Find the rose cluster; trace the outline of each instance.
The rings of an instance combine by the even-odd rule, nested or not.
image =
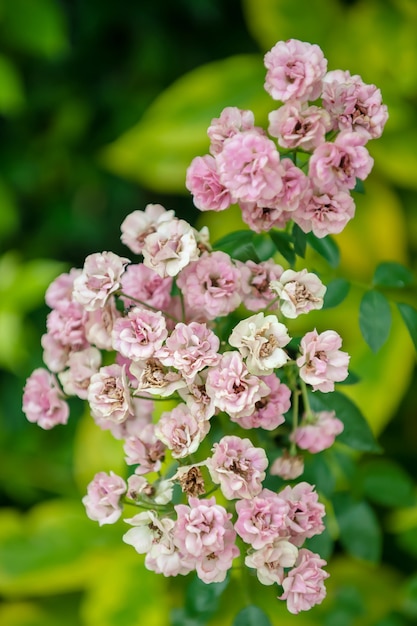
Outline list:
[[[46,429],[68,422],[68,396],[84,399],[96,424],[122,442],[127,469],[124,477],[100,471],[93,479],[83,500],[88,516],[100,524],[116,523],[128,503],[141,511],[124,521],[131,526],[122,539],[145,556],[145,567],[169,577],[194,572],[206,583],[223,581],[239,555],[263,585],[278,584],[292,614],[319,604],[325,596],[326,562],[304,545],[306,540],[323,532],[325,510],[314,487],[303,479],[303,451],[315,454],[331,446],[344,425],[333,411],[312,412],[308,393],[318,390],[327,394],[348,375],[349,354],[341,350],[342,338],[333,330],[307,332],[303,337],[291,337],[289,321],[322,306],[326,289],[317,274],[283,267],[273,259],[239,261],[212,244],[206,227],[199,231],[157,203],[128,214],[121,225],[121,240],[138,259],[132,260],[107,251],[88,255],[83,267],[57,277],[45,292],[50,311],[42,344],[45,367],[37,368],[27,380],[22,406],[28,420]],[[254,123],[251,112],[228,108],[210,125],[211,155],[194,159],[187,173],[187,184],[199,209],[221,210],[237,201],[250,228],[257,231],[284,226],[288,219],[319,236],[338,231],[354,213],[349,191],[357,178],[365,178],[373,164],[363,144],[381,132],[386,113],[377,90],[345,72],[326,72],[326,63],[319,47],[292,40],[278,43],[265,57],[267,91],[286,104],[270,115],[270,134],[295,157],[281,158],[275,143]],[[296,164],[299,152],[312,151],[306,175]],[[277,492],[264,485],[273,475],[290,482]],[[156,401],[170,399],[170,410],[155,414]],[[307,103],[322,96],[323,108]]]
[[[209,154],[194,159],[187,172],[186,185],[193,195],[195,205],[201,210],[221,211],[236,203],[240,206],[243,220],[256,232],[285,227],[291,220],[306,233],[312,232],[318,237],[340,233],[355,213],[355,204],[350,192],[356,186],[357,180],[365,180],[373,166],[373,160],[365,146],[368,141],[381,135],[388,116],[387,109],[376,86],[364,83],[360,76],[341,70],[327,71],[327,61],[318,45],[291,39],[278,42],[265,56],[266,75],[265,88],[274,100],[280,101],[283,105],[269,113],[268,134],[262,127],[256,126],[252,111],[229,107],[225,108],[218,119],[213,119],[208,130],[210,142]]]

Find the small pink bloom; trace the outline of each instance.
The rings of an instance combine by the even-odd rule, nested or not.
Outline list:
[[[131,435],[127,437],[124,443],[125,460],[128,465],[139,465],[135,470],[136,474],[140,475],[159,471],[165,456],[166,447],[162,441],[157,437],[154,423],[143,424],[139,432]]]
[[[133,252],[137,254],[141,254],[146,237],[150,234],[154,232],[161,223],[167,221],[171,221],[174,217],[174,210],[167,211],[162,205],[156,204],[148,204],[143,211],[134,211],[125,218],[121,225],[121,241]]]
[[[126,307],[133,306],[136,304],[144,303],[160,310],[166,310],[170,303],[171,299],[170,293],[173,280],[171,277],[162,278],[153,270],[149,268],[142,263],[130,264],[127,268],[121,279],[121,288],[122,292],[133,298],[121,297]]]
[[[253,129],[254,127],[254,115],[252,111],[248,110],[242,110],[235,107],[225,107],[221,113],[220,117],[212,119],[211,123],[207,131],[207,133],[211,141],[210,146],[210,154],[215,155],[221,152],[225,140],[237,133]]]
[[[82,399],[86,400],[88,395],[88,389],[92,375],[98,372],[101,364],[101,354],[99,350],[93,347],[77,352],[70,353],[67,363],[67,369],[59,374],[59,378],[64,390],[67,395],[74,395]]]
[[[263,489],[258,495],[250,499],[240,500],[236,502],[237,520],[235,524],[235,530],[240,537],[254,549],[258,550],[269,544],[273,543],[276,539],[286,533],[286,526],[285,522],[289,509],[288,503],[275,493],[267,489]]]
[[[214,444],[212,457],[208,458],[207,465],[213,482],[219,485],[226,499],[245,498],[252,498],[261,492],[266,469],[268,464],[268,460],[263,449],[254,447],[249,439],[242,439],[236,436],[224,436],[219,442]]]
[[[88,311],[92,311],[102,308],[106,303],[110,295],[118,291],[121,285],[120,280],[126,265],[130,262],[128,258],[121,257],[111,252],[104,252],[91,254],[86,258],[82,272],[74,281],[73,297],[78,302]]]
[[[365,180],[373,168],[373,160],[368,151],[364,146],[366,139],[362,134],[343,130],[336,138],[334,142],[325,142],[315,149],[309,161],[309,176],[316,187],[323,193],[334,194],[340,191],[346,191],[355,187],[357,178]]]
[[[328,193],[322,193],[315,189],[305,202],[301,202],[298,208],[293,215],[294,222],[306,233],[311,232],[318,238],[322,238],[329,234],[339,234],[345,227],[348,222],[354,217],[355,211],[355,203],[350,193],[343,191],[338,191],[332,194]]]
[[[222,354],[219,364],[209,369],[206,382],[206,393],[211,398],[218,409],[227,413],[235,418],[243,417],[254,412],[256,403],[269,393],[269,389],[265,382],[256,376],[250,374],[242,359],[240,353],[236,351],[230,351]]]
[[[51,283],[47,289],[45,295],[45,303],[52,309],[59,309],[62,307],[66,308],[68,304],[72,301],[73,282],[81,273],[81,269],[72,268],[69,273],[64,273],[60,275],[54,280]]]
[[[120,503],[121,496],[126,493],[127,486],[124,480],[111,471],[109,474],[102,472],[97,473],[94,478],[89,484],[87,488],[87,495],[81,499],[86,509],[86,513],[91,520],[98,521],[99,525],[115,523],[120,517],[122,512],[122,507]]]
[[[179,322],[175,327],[173,331],[166,341],[164,346],[158,351],[157,356],[163,365],[175,367],[190,383],[195,378],[196,374],[206,367],[215,365],[219,362],[220,356],[218,353],[220,341],[216,334],[204,324],[193,322],[186,324]]]
[[[197,244],[195,230],[184,220],[175,218],[171,220],[160,223],[155,231],[146,237],[142,251],[144,264],[163,278],[176,276],[179,272],[191,262],[196,260],[199,255]]]
[[[388,116],[387,107],[383,104],[380,90],[374,85],[366,84],[359,75],[352,76],[349,71],[336,70],[327,73],[324,77],[322,99],[324,108],[331,114],[335,129],[344,130],[351,130],[361,133],[369,139],[381,137]]]
[[[173,371],[166,367],[155,357],[151,357],[145,361],[140,361],[132,362],[129,369],[131,374],[137,381],[137,393],[141,395],[145,392],[154,395],[158,395],[163,397],[167,397],[179,389],[186,386],[186,381],[179,372]]]
[[[199,374],[194,378],[193,382],[178,390],[179,395],[187,405],[190,411],[196,418],[200,422],[208,420],[215,414],[216,409],[213,398],[209,397],[207,393],[205,383],[208,371],[208,369]]]
[[[271,374],[275,368],[283,367],[289,358],[287,354],[283,349],[289,342],[290,340],[286,326],[279,322],[275,315],[265,315],[262,311],[256,314],[239,322],[233,330],[228,340],[230,345],[237,348],[246,361],[246,365],[250,373],[261,376],[265,376]]]
[[[291,441],[295,442],[299,448],[307,450],[312,453],[317,453],[332,446],[336,437],[343,431],[344,427],[343,422],[337,418],[334,411],[322,411],[311,415],[305,416],[300,424],[290,437]]]
[[[275,583],[282,584],[284,577],[284,570],[294,566],[298,555],[298,548],[284,538],[277,538],[273,543],[266,545],[260,549],[249,553],[245,560],[245,565],[255,569],[259,581],[264,585],[268,586]]]
[[[123,356],[134,361],[139,360],[145,360],[151,357],[160,349],[168,334],[166,327],[165,319],[162,313],[139,307],[135,307],[128,312],[127,317],[121,317],[115,321],[112,332],[112,336],[113,348]]]
[[[109,351],[113,351],[112,342],[112,332],[115,321],[122,316],[116,307],[115,299],[112,295],[107,301],[103,307],[94,311],[88,311],[85,326],[86,335],[89,342],[97,347],[97,348]]]
[[[283,158],[281,162],[283,171],[282,174],[282,190],[275,200],[275,205],[284,212],[280,219],[284,216],[287,221],[288,213],[291,220],[292,213],[298,209],[301,204],[307,201],[311,194],[311,181],[301,169],[295,166],[289,158]]]
[[[279,476],[285,480],[293,480],[303,474],[304,470],[304,460],[302,456],[298,455],[290,455],[288,450],[284,450],[282,456],[275,459],[270,468],[269,473],[274,476]]]
[[[300,369],[300,376],[303,381],[313,386],[313,391],[319,390],[326,393],[334,390],[334,383],[342,381],[347,377],[348,373],[349,355],[339,349],[341,347],[342,341],[337,332],[331,330],[318,334],[315,329],[305,335],[302,339],[300,345],[301,356],[296,360],[297,364]]]
[[[229,191],[220,181],[215,158],[209,154],[202,157],[195,157],[188,168],[186,176],[186,187],[193,196],[193,201],[195,206],[202,211],[206,211],[210,210],[217,211],[222,211],[228,208],[231,204],[231,199]]]
[[[292,219],[292,212],[285,211],[279,197],[279,196],[268,202],[239,202],[242,213],[242,219],[254,232],[259,233],[268,231],[274,228],[284,228],[287,222]]]
[[[173,458],[183,458],[195,452],[208,432],[211,424],[208,420],[199,422],[195,416],[190,411],[185,403],[181,403],[169,412],[163,412],[155,428],[155,434],[171,451]]]
[[[294,39],[290,39],[286,41],[280,41],[265,55],[264,62],[267,69],[265,88],[272,98],[284,102],[291,100],[297,100],[301,101],[314,100],[319,97],[322,87],[322,81],[327,69],[327,61],[318,45],[304,42]]]
[[[177,284],[183,294],[187,314],[191,316],[201,315],[207,320],[227,315],[239,306],[241,299],[241,274],[239,270],[233,263],[229,255],[221,251],[216,251],[211,253],[205,253],[196,261],[190,264],[178,275]]]
[[[279,145],[285,148],[290,149],[300,148],[307,151],[312,151],[325,141],[325,133],[330,130],[332,125],[329,113],[324,109],[313,105],[307,106],[298,101],[294,101],[286,104],[269,114],[269,126],[268,131],[271,136],[278,138]]]
[[[287,486],[278,495],[289,504],[289,510],[285,521],[286,531],[282,533],[290,537],[290,541],[297,546],[301,546],[306,539],[322,533],[325,527],[322,520],[325,515],[325,509],[323,504],[318,501],[318,496],[313,486],[306,482],[300,482],[293,487]]]
[[[244,429],[261,428],[268,430],[274,430],[285,421],[284,414],[291,408],[291,391],[289,387],[280,381],[280,380],[274,373],[261,378],[268,385],[270,392],[255,404],[255,410],[251,415],[238,418],[231,416],[231,420],[237,423]]]
[[[124,367],[115,364],[103,367],[97,373],[92,375],[88,391],[88,400],[92,415],[98,425],[104,429],[109,429],[113,423],[119,424],[125,421],[129,415],[133,415],[133,409],[129,386]]]
[[[282,172],[279,153],[273,141],[258,131],[254,130],[235,134],[224,142],[222,151],[216,157],[217,165],[220,181],[230,192],[233,202],[248,202],[267,203],[277,196],[282,188],[281,176]]]
[[[276,294],[270,289],[270,282],[273,280],[278,280],[284,270],[282,266],[271,260],[257,263],[249,259],[244,265],[245,272],[242,271],[242,283],[243,303],[248,310],[257,312],[267,307],[271,310],[278,307],[278,303],[276,305],[269,306],[272,300],[276,299]]]
[[[309,610],[314,606],[321,603],[326,595],[326,590],[323,581],[330,575],[321,568],[326,565],[326,561],[322,559],[317,555],[306,549],[300,549],[295,567],[291,569],[282,583],[284,593],[278,598],[287,601],[287,607],[290,613],[297,614],[301,611]]]
[[[280,312],[287,318],[296,318],[298,315],[307,313],[314,309],[321,309],[323,305],[323,298],[326,292],[326,288],[316,274],[309,272],[305,269],[297,272],[293,270],[288,270],[284,271],[278,280],[272,281],[271,288],[280,297]]]
[[[55,376],[44,368],[39,368],[34,370],[27,380],[24,388],[22,408],[29,422],[36,423],[43,429],[48,430],[59,424],[66,424],[69,416],[69,409],[68,405],[63,398],[63,394],[59,386]]]

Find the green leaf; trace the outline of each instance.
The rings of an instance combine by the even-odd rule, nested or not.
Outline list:
[[[20,76],[16,68],[10,60],[2,55],[0,55],[0,83],[1,87],[0,94],[0,112],[6,115],[15,113],[21,110],[25,100],[23,86]]]
[[[53,0],[4,0],[4,11],[2,23],[2,37],[13,47],[47,58],[54,58],[63,54],[69,49],[64,11],[60,4]]]
[[[253,244],[256,254],[260,261],[265,261],[271,258],[275,254],[276,250],[275,246],[268,235],[264,233],[254,233],[253,240]]]
[[[327,289],[324,298],[323,309],[336,307],[345,299],[349,292],[350,288],[350,282],[343,278],[337,278],[327,284]]]
[[[187,587],[186,594],[186,608],[187,614],[191,617],[197,617],[201,620],[205,621],[215,614],[218,608],[220,597],[227,587],[229,583],[229,576],[223,582],[207,584],[201,581],[196,575]]]
[[[372,562],[378,562],[380,558],[382,538],[381,530],[374,512],[368,503],[364,501],[356,501],[349,493],[337,493],[333,499],[333,504],[336,517],[339,527],[340,534],[339,538],[346,551],[353,556]]]
[[[386,297],[381,293],[374,290],[370,290],[365,293],[362,298],[359,309],[359,324],[363,337],[373,352],[377,352],[387,340],[390,332],[392,320],[390,306]]]
[[[288,233],[283,232],[275,230],[270,230],[269,235],[275,246],[277,251],[286,259],[292,267],[295,263],[296,259],[296,255],[294,250],[293,239]]]
[[[377,459],[368,462],[359,469],[358,477],[361,483],[363,493],[371,500],[379,504],[387,506],[410,506],[416,503],[416,499],[414,493],[414,485],[411,478],[402,467],[390,460],[386,459]]]
[[[306,233],[304,233],[298,225],[294,223],[292,231],[292,235],[294,243],[294,249],[297,255],[303,258],[305,257],[306,246],[307,242],[307,238]]]
[[[262,609],[254,605],[250,605],[241,610],[241,611],[237,614],[232,626],[272,626],[270,619]]]
[[[415,282],[415,278],[411,270],[399,263],[395,262],[384,262],[379,264],[375,271],[373,279],[373,284],[377,286],[396,288],[405,287],[411,285]]]
[[[229,234],[219,240],[213,244],[213,249],[220,250],[228,254],[233,258],[244,262],[248,260],[253,260],[256,262],[260,262],[256,252],[253,241],[254,239],[254,232],[247,230],[241,230]]]
[[[338,435],[337,440],[356,450],[372,452],[381,452],[381,449],[375,440],[368,423],[358,407],[354,403],[353,401],[343,394],[337,391],[330,393],[324,393],[318,391],[309,393],[310,407],[315,411],[330,410],[334,410],[338,419],[342,421],[344,425],[344,429],[340,435]]]
[[[218,117],[225,106],[233,106],[254,111],[258,125],[266,123],[268,113],[271,109],[271,100],[263,88],[265,71],[261,55],[239,55],[204,65],[183,76],[167,88],[152,104],[138,123],[108,146],[102,153],[102,160],[107,168],[118,175],[137,181],[149,188],[166,192],[185,193],[185,172],[193,158],[208,151],[207,129],[213,118]]]
[[[322,238],[318,238],[312,233],[307,233],[307,243],[319,254],[328,262],[330,266],[334,268],[338,267],[340,260],[340,252],[338,246],[332,237],[328,235]]]
[[[409,304],[403,303],[396,303],[399,310],[403,320],[410,334],[412,340],[417,351],[417,310]]]

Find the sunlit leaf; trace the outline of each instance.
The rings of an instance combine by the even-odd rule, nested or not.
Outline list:
[[[147,187],[160,191],[185,193],[185,173],[194,156],[207,154],[209,142],[206,131],[213,118],[218,117],[225,106],[233,106],[255,112],[257,124],[265,124],[272,102],[263,88],[264,72],[261,55],[241,55],[204,65],[183,76],[164,91],[152,104],[137,124],[105,149],[102,154],[102,161],[107,168],[119,175],[142,183]]]
[[[365,293],[361,301],[359,311],[359,323],[362,334],[367,344],[369,345],[373,352],[377,352],[387,340],[390,332],[392,320],[390,306],[386,297],[381,293],[374,290],[370,290]]]

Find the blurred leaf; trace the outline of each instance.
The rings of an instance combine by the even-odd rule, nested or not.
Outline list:
[[[396,303],[399,310],[403,320],[408,330],[412,340],[417,351],[417,310],[411,306],[405,303]]]
[[[292,236],[285,232],[279,231],[273,229],[269,231],[269,235],[275,246],[278,253],[282,255],[288,262],[292,267],[295,263],[296,259],[296,255],[294,249],[294,245]]]
[[[377,459],[366,463],[358,470],[358,480],[365,496],[378,504],[395,507],[406,506],[415,504],[416,500],[414,493],[414,485],[412,480],[402,467],[390,460],[386,459]]]
[[[372,452],[380,452],[381,450],[375,439],[367,422],[360,410],[351,399],[339,392],[326,393],[326,394],[316,391],[309,394],[311,407],[314,411],[329,410],[334,410],[338,419],[342,421],[344,425],[344,429],[340,435],[338,435],[337,440],[356,450]]]
[[[401,605],[402,610],[408,617],[413,618],[417,618],[417,573],[408,579],[405,584],[403,590],[403,595]]]
[[[244,262],[248,260],[253,260],[257,262],[259,261],[253,244],[254,234],[251,230],[244,230],[242,231],[236,231],[227,235],[213,244],[214,249],[223,251],[233,258]]]
[[[81,608],[81,613],[84,620],[84,626],[137,626],[143,625],[150,626],[161,626],[169,623],[169,598],[164,577],[146,569],[143,556],[136,553],[132,546],[122,546],[112,554],[108,554],[107,562],[104,567],[96,568],[95,572],[90,581],[90,587]]]
[[[8,236],[16,231],[19,225],[19,217],[15,199],[10,189],[4,182],[0,180],[0,240]],[[1,72],[1,60],[0,62],[0,74]],[[1,83],[1,75],[0,77],[0,85]],[[0,108],[1,110],[1,103]]]
[[[192,617],[196,617],[205,623],[208,619],[216,613],[219,605],[219,601],[221,596],[229,584],[228,576],[223,582],[207,584],[202,582],[196,575],[187,587],[186,591],[185,606],[188,616]]]
[[[323,305],[323,309],[336,307],[345,299],[348,294],[350,289],[350,285],[349,281],[343,278],[336,278],[327,284],[327,288],[325,293]]]
[[[117,537],[120,542],[120,530],[118,526],[99,530],[97,525],[87,518],[84,508],[80,502],[57,500],[43,503],[36,506],[25,515],[14,514],[7,509],[0,513],[0,593],[9,596],[47,595],[79,589],[88,582],[93,571],[98,567],[102,566],[101,551],[106,544],[111,545]]]
[[[271,240],[267,233],[254,233],[253,242],[254,247],[257,255],[260,261],[265,261],[271,258],[276,252],[275,246]]]
[[[59,3],[52,0],[3,0],[3,14],[0,27],[2,35],[5,41],[17,49],[48,58],[53,58],[62,54],[68,50],[68,44],[64,12]]]
[[[392,320],[390,306],[386,297],[381,293],[371,289],[364,294],[360,304],[359,313],[359,323],[362,334],[367,344],[369,345],[373,352],[377,352],[387,340],[390,332]]]
[[[307,239],[306,233],[304,233],[298,225],[294,223],[292,231],[292,235],[294,243],[294,249],[297,255],[304,258],[306,249]]]
[[[272,626],[271,622],[269,618],[263,610],[256,606],[252,605],[246,607],[239,612],[236,617],[233,623],[233,626]]]
[[[193,158],[208,151],[207,129],[214,117],[218,117],[225,106],[233,106],[254,111],[259,124],[264,123],[271,106],[269,97],[263,89],[264,73],[261,57],[257,55],[241,55],[204,65],[183,76],[164,91],[152,104],[137,124],[105,149],[100,157],[107,168],[118,175],[137,181],[149,188],[164,192],[174,192],[185,193],[185,173]]]
[[[377,286],[388,287],[393,287],[391,288],[409,286],[415,282],[415,278],[411,270],[399,263],[395,262],[382,262],[377,267],[373,279],[373,284]]]
[[[22,82],[19,74],[15,66],[9,59],[2,55],[0,55],[0,83],[1,87],[0,92],[0,112],[5,115],[13,114],[20,111],[22,109],[25,99]]]
[[[334,268],[338,267],[340,260],[340,252],[338,246],[333,238],[329,234],[325,237],[321,238],[317,238],[313,233],[307,233],[307,241],[310,246],[328,262],[330,266]]]
[[[339,493],[334,496],[333,501],[334,508],[340,532],[340,541],[349,554],[355,557],[373,562],[378,562],[381,554],[381,548],[382,534],[375,514],[371,507],[364,501],[355,501],[349,493]]]

